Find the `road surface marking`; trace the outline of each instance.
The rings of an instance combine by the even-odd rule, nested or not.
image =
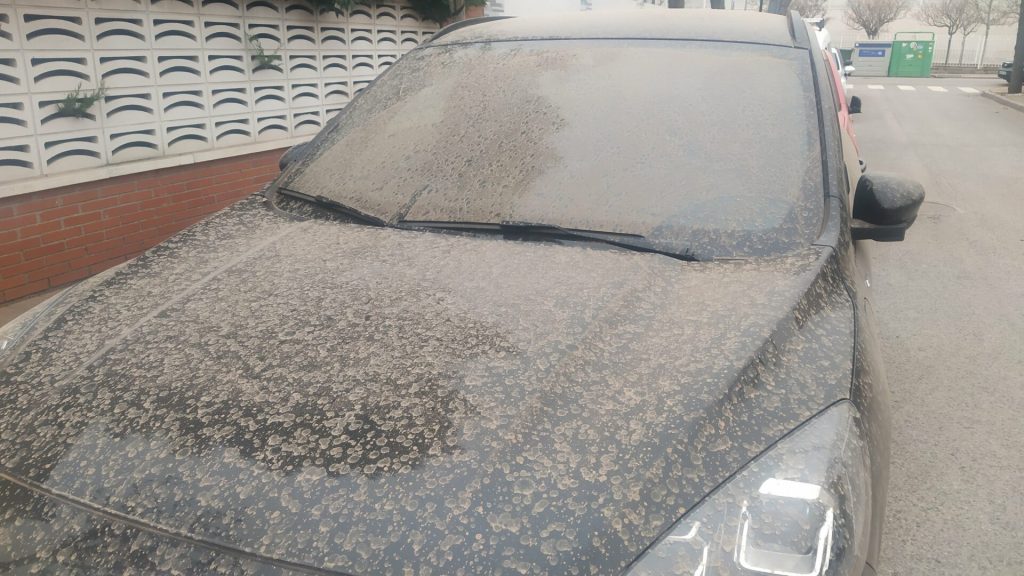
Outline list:
[[[883,85],[875,84],[870,84],[869,83],[868,88],[872,90],[884,90],[884,86]]]
[[[959,90],[965,93],[972,94],[976,94],[980,92],[976,89],[969,87],[958,87]]]
[[[945,92],[949,91],[945,88],[940,86],[928,86],[928,89],[934,92]]]
[[[851,84],[847,84],[849,85],[846,85],[846,89],[851,89],[855,88],[855,85]]]
[[[897,85],[898,89],[902,91],[915,91],[915,89],[913,86],[905,85]]]

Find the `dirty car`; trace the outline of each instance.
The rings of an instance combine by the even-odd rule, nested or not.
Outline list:
[[[876,342],[865,249],[869,242],[902,240],[924,196],[919,185],[886,175],[861,174],[852,144],[840,128],[826,63],[800,18],[720,10],[495,20],[446,30],[401,59],[329,124],[269,188],[190,228],[132,261],[71,287],[3,329],[0,335],[0,570],[6,573],[165,574],[768,574],[873,575],[881,544],[889,454],[888,392]]]

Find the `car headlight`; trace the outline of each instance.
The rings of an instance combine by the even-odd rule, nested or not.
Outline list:
[[[869,453],[857,424],[857,411],[850,402],[842,402],[817,416],[771,448],[691,510],[627,572],[629,576],[749,576],[766,574],[789,576],[860,576],[866,556],[871,509]]]

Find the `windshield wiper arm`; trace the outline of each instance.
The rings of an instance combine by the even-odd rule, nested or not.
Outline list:
[[[642,235],[628,233],[582,230],[562,227],[557,225],[540,223],[507,221],[499,223],[470,223],[435,221],[403,221],[398,223],[411,228],[422,228],[500,234],[512,237],[535,236],[594,242],[618,247],[626,250],[663,255],[682,261],[699,261],[699,259],[689,252],[675,252],[659,248],[654,245]]]
[[[277,189],[282,195],[302,200],[310,203],[316,206],[348,217],[365,224],[382,227],[388,226],[388,222],[381,218],[366,213],[354,208],[321,195],[314,196],[284,188]]]

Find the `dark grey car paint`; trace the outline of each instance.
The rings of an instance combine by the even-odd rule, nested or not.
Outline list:
[[[504,563],[561,571],[574,566],[592,573],[623,566],[700,497],[770,443],[848,392],[853,348],[852,311],[830,250],[815,248],[781,259],[681,265],[671,258],[596,249],[390,230],[319,221],[301,222],[273,212],[254,199],[218,216],[109,276],[28,343],[5,368],[0,415],[0,450],[7,473],[86,502],[172,531],[269,556],[354,573],[395,573],[429,564],[444,573],[478,573]]]
[[[832,99],[818,99],[827,161],[825,227],[817,246],[780,258],[700,263],[589,247],[377,229],[319,219],[300,220],[254,197],[185,232],[133,262],[70,290],[4,363],[0,377],[0,525],[6,537],[0,565],[14,571],[257,573],[272,564],[353,573],[613,573],[621,570],[709,491],[798,425],[839,399],[852,398],[863,416],[874,468],[872,561],[877,558],[887,461],[888,425],[884,387],[849,235],[849,210]]]

